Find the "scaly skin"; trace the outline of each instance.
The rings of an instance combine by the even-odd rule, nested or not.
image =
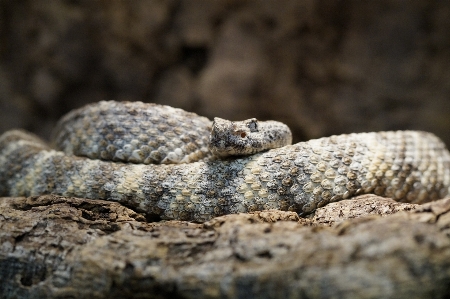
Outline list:
[[[284,124],[274,121],[257,121],[256,119],[234,122],[217,118],[213,122],[206,118],[190,112],[168,106],[149,103],[103,101],[88,105],[70,112],[60,120],[54,132],[54,147],[67,153],[91,158],[119,162],[125,162],[149,164],[173,164],[220,159],[230,156],[253,154],[265,150],[292,144],[292,136],[288,127]]]
[[[84,198],[114,200],[141,212],[158,215],[163,219],[176,219],[202,222],[223,214],[270,209],[290,210],[305,215],[330,202],[347,199],[359,194],[372,193],[405,202],[422,203],[444,197],[449,193],[450,179],[450,154],[441,141],[431,133],[408,131],[367,133],[333,136],[286,146],[250,156],[222,161],[211,161],[172,165],[146,165],[115,163],[72,156],[59,151],[52,150],[36,137],[21,131],[9,131],[0,136],[0,195],[23,196],[46,194],[50,193]]]

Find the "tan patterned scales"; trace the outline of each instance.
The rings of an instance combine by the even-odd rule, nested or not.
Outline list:
[[[72,112],[62,119],[55,134],[57,143],[69,153],[52,149],[37,137],[19,130],[9,131],[0,136],[0,195],[21,196],[52,194],[118,201],[138,211],[159,216],[163,219],[177,219],[203,222],[219,215],[268,209],[290,210],[305,215],[330,202],[347,199],[359,194],[372,193],[405,202],[422,203],[444,197],[449,193],[450,179],[450,154],[441,140],[430,133],[414,131],[363,133],[327,137],[277,148],[246,156],[234,156],[253,152],[261,145],[274,147],[273,138],[290,144],[290,132],[280,133],[286,126],[276,122],[269,122],[267,127],[254,119],[234,124],[216,118],[217,126],[205,118],[182,110],[156,104],[101,102]],[[158,111],[150,114],[148,123],[156,125],[146,137],[142,132],[142,122],[127,118],[142,113],[146,109]],[[104,161],[86,157],[111,158],[116,161],[155,162],[159,163],[201,161],[191,163],[151,165]],[[88,145],[94,145],[81,158],[71,154]],[[176,122],[164,116],[157,117],[163,111],[172,111],[166,116],[175,115]],[[113,126],[100,118],[110,114]],[[181,127],[187,128],[193,135],[177,132]],[[103,116],[95,116],[94,110],[103,111]],[[124,114],[124,105],[131,111]],[[212,136],[207,138],[212,126]],[[183,138],[188,143],[179,143]],[[256,136],[252,142],[251,133]]]

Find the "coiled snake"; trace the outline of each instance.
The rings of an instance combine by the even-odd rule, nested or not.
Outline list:
[[[204,117],[167,106],[139,103],[99,102],[71,112],[60,121],[55,132],[55,147],[66,151],[54,150],[32,134],[17,130],[9,131],[0,136],[0,196],[26,196],[48,194],[117,201],[140,212],[157,215],[164,219],[176,219],[203,222],[220,215],[269,209],[289,210],[305,215],[328,203],[352,197],[359,194],[372,193],[406,202],[421,203],[444,197],[450,192],[450,154],[441,140],[429,132],[405,131],[351,134],[327,137],[291,145],[291,136],[288,127],[278,122],[259,122],[254,119],[235,123],[215,118],[214,124]]]

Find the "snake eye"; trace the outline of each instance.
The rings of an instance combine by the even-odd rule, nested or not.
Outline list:
[[[246,137],[246,133],[245,132],[241,132],[240,134],[241,138],[245,138]]]
[[[255,118],[253,118],[248,121],[247,126],[250,130],[252,132],[258,132],[258,120]]]

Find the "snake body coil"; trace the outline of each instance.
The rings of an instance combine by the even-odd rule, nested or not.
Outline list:
[[[51,149],[44,142],[28,133],[15,130],[4,133],[0,138],[0,195],[19,196],[41,195],[49,193],[95,199],[115,200],[138,211],[157,215],[164,219],[178,219],[202,222],[223,214],[272,209],[296,211],[303,216],[330,202],[346,199],[359,194],[372,193],[406,202],[421,203],[444,197],[449,193],[450,181],[450,154],[441,140],[431,133],[412,131],[365,133],[333,136],[285,146],[248,156],[183,164],[155,165],[115,163],[75,156]],[[191,114],[188,118],[199,117]]]

